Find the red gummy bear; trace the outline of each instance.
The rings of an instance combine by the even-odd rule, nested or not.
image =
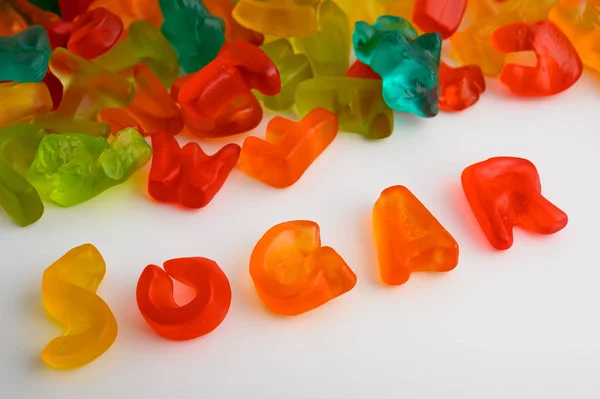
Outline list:
[[[72,32],[67,44],[68,50],[86,59],[90,60],[104,53],[109,49],[117,42],[123,31],[123,24],[120,18],[116,15],[104,8],[100,7],[91,11],[89,11],[77,17],[73,23]]]
[[[156,200],[167,202],[175,202],[189,208],[201,208],[207,205],[218,192],[237,163],[240,153],[240,147],[235,144],[228,144],[212,156],[206,155],[197,143],[191,142],[180,148],[178,141],[170,134],[161,132],[151,135],[153,154],[152,164],[149,176],[148,189],[149,194]]]
[[[139,310],[146,321],[156,332],[167,339],[176,340],[186,340],[196,338],[209,333],[219,326],[226,316],[229,310],[231,301],[231,288],[227,277],[215,262],[206,258],[193,257],[167,260],[164,264],[164,270],[155,265],[148,265],[142,273],[138,281],[136,295]],[[196,295],[192,301],[183,306],[177,305],[173,297],[173,283],[172,278],[195,289]]]
[[[345,76],[353,78],[376,79],[381,80],[381,77],[368,65],[358,60],[356,60],[351,66],[347,72]]]
[[[425,32],[439,32],[444,40],[449,38],[458,28],[466,10],[467,0],[416,0],[413,11],[413,21],[419,28]]]
[[[62,100],[63,94],[63,90],[64,90],[62,82],[48,69],[46,75],[42,81],[46,84],[50,93],[53,103],[52,111],[55,111],[59,106]]]
[[[526,159],[507,157],[496,157],[467,167],[463,172],[461,177],[463,189],[474,215],[487,238],[493,247],[499,250],[509,249],[513,243],[513,226],[519,226],[529,231],[542,234],[552,234],[558,232],[566,226],[568,221],[567,215],[541,195],[541,185],[538,173],[534,165]]]
[[[471,65],[455,68],[449,66],[442,61],[438,73],[440,84],[439,108],[448,111],[460,111],[470,107],[479,100],[480,94],[484,92],[486,88],[485,79],[480,67],[475,65]]]
[[[262,119],[263,111],[251,89],[255,89],[267,96],[277,95],[281,89],[280,76],[276,66],[262,50],[251,44],[244,42],[235,42],[224,45],[219,55],[201,70],[191,75],[180,78],[186,80],[183,84],[179,82],[174,83],[179,89],[178,98],[187,127],[192,133],[200,137],[221,137],[248,131],[257,126]]]
[[[62,15],[63,20],[68,21],[72,21],[78,16],[86,12],[91,3],[95,0],[58,0],[58,4]]]
[[[501,82],[507,86],[513,93],[522,96],[547,96],[559,93],[571,87],[581,76],[583,69],[582,62],[575,48],[563,32],[552,22],[545,20],[534,23],[521,22],[507,25],[497,29],[493,34],[492,41],[495,50],[506,53],[532,50],[537,56],[537,65],[533,67],[509,63],[505,65],[500,77]]]

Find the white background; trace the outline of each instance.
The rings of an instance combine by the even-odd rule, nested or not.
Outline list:
[[[133,180],[75,208],[61,209],[48,204],[42,220],[27,228],[19,228],[6,217],[0,217],[0,367],[0,389],[2,398],[305,398],[600,398],[600,267],[598,247],[600,160],[600,80],[587,73],[571,90],[549,99],[523,100],[509,95],[492,82],[480,102],[467,111],[426,120],[408,115],[396,115],[396,131],[387,139],[370,143],[357,135],[342,133],[294,186],[281,191],[267,187],[235,170],[215,199],[205,209],[192,211],[150,201],[145,190],[148,168],[135,175]],[[274,224],[293,219],[311,219],[321,224],[323,244],[335,247],[359,277],[355,289],[316,310],[291,319],[270,314],[256,296],[248,271],[248,259],[257,240]],[[73,371],[56,371],[43,365],[40,355],[44,345],[63,331],[46,318],[41,301],[41,279],[44,269],[70,249],[84,243],[93,243],[105,257],[108,272],[97,293],[109,304],[119,323],[119,334],[113,346],[96,361]],[[539,169],[544,195],[569,215],[569,226],[554,236],[533,236],[517,230],[514,247],[502,253],[492,249],[477,226],[461,190],[460,175],[464,167],[492,156],[528,157]],[[212,334],[186,342],[172,342],[161,338],[148,327],[137,310],[134,287],[145,265],[185,256],[205,256],[217,261],[230,279],[233,297],[229,315]],[[458,268],[446,274],[414,274],[405,286],[387,287],[379,283],[371,223],[372,206],[385,187],[404,184],[421,200],[459,242],[461,254]],[[245,135],[203,145],[210,153],[231,139],[241,144]],[[270,113],[254,134],[262,135]]]

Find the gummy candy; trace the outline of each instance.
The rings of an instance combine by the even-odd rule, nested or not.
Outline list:
[[[219,326],[225,318],[229,310],[231,301],[231,290],[228,278],[216,263],[210,259],[198,257],[172,259],[164,262],[164,270],[155,265],[148,265],[141,274],[137,284],[136,295],[139,311],[151,328],[165,338],[173,340],[189,340],[208,334]],[[196,293],[195,299],[183,306],[178,306],[173,297],[173,283],[172,278],[193,288]]]
[[[346,73],[345,77],[359,78],[370,79],[374,79],[381,80],[381,77],[369,66],[365,64],[358,60],[356,60],[349,69]]]
[[[113,133],[128,127],[136,127],[142,134],[147,135],[160,131],[167,132],[174,135],[182,131],[184,124],[180,109],[173,100],[156,75],[147,66],[140,64],[135,67],[132,75],[135,91],[135,97],[132,103],[126,108],[104,108],[100,114],[100,119],[110,124]]]
[[[317,31],[317,7],[321,0],[241,0],[237,2],[232,14],[239,24],[249,29],[276,37],[298,37],[314,35]]]
[[[51,52],[49,38],[44,28],[38,25],[34,25],[21,32],[8,36],[0,36],[0,81],[27,82],[40,82],[45,76]]]
[[[50,69],[58,78],[63,83],[64,89],[63,97],[60,105],[55,112],[37,118],[33,120],[48,130],[64,133],[84,133],[96,136],[106,136],[110,131],[108,125],[96,122],[97,117],[101,109],[105,107],[127,107],[132,101],[135,94],[133,85],[124,78],[113,73],[62,48],[58,48],[53,51],[50,63]]]
[[[148,192],[154,199],[165,202],[175,202],[189,208],[202,208],[210,202],[221,188],[238,161],[240,153],[240,147],[235,144],[228,144],[212,156],[206,155],[197,143],[191,141],[181,148],[175,138],[167,133],[159,132],[151,136],[153,152],[152,166],[150,171],[148,185]]]
[[[119,17],[104,8],[99,8],[85,13],[75,19],[72,28],[72,32],[67,43],[68,50],[88,60],[92,59],[106,52],[109,48],[113,46],[120,37],[123,30],[123,24]]]
[[[348,20],[343,10],[338,7],[332,0],[325,0],[320,6],[318,11],[319,25],[318,32],[311,36],[292,39],[292,43],[297,52],[304,54],[307,56],[312,68],[313,73],[315,77],[339,76],[343,76],[349,67],[350,47],[350,33],[348,24]]]
[[[151,157],[151,148],[136,130],[129,128],[118,133],[109,145],[105,139],[81,134],[46,135],[42,141],[32,165],[27,174],[27,178],[38,191],[41,197],[64,207],[72,206],[88,200],[107,189],[123,182],[136,171],[149,161]]]
[[[389,136],[393,133],[394,119],[393,111],[386,104],[381,94],[382,88],[382,80],[348,78],[344,77],[330,77],[328,78],[317,78],[304,81],[298,87],[296,93],[296,103],[299,114],[304,116],[317,107],[323,108],[332,112],[337,116],[340,130],[346,132],[357,133],[368,139],[381,139]]]
[[[274,96],[264,96],[260,94],[257,95],[261,100],[266,108],[273,110],[285,110],[291,107],[294,103],[296,90],[299,84],[303,81],[313,77],[313,73],[308,58],[303,54],[295,54],[291,43],[286,39],[283,38],[264,44],[261,48],[273,62],[276,66],[280,74],[281,84],[281,90],[279,94]]]
[[[225,24],[225,40],[228,42],[243,41],[259,46],[263,44],[264,40],[264,35],[260,33],[244,27],[236,21],[232,14],[235,5],[233,1],[213,0],[202,0],[205,6],[211,14],[222,19]]]
[[[201,1],[177,0],[158,0],[165,20],[161,28],[162,32],[179,55],[179,64],[186,73],[192,73],[201,69],[216,57],[225,40],[225,24],[223,20],[209,13]]]
[[[337,252],[331,247],[321,245],[319,224],[311,221],[289,221],[275,226],[268,230],[255,246],[250,259],[250,274],[258,294],[265,306],[272,312],[283,315],[297,315],[310,311],[351,290],[356,285],[356,276]]]
[[[597,0],[562,0],[552,9],[549,15],[549,19],[557,25],[565,34],[575,46],[584,64],[600,72],[600,2]]]
[[[60,10],[58,3],[58,0],[28,0],[30,3],[46,11],[48,11],[58,15],[59,16],[61,15]]]
[[[60,369],[72,369],[88,364],[108,350],[115,340],[118,332],[117,322],[108,305],[96,293],[99,285],[105,276],[106,264],[98,250],[92,244],[85,244],[72,249],[51,265],[44,272],[42,282],[42,297],[45,309],[56,321],[65,326],[66,331],[63,336],[55,338],[46,345],[42,352],[42,359],[49,366]]]
[[[72,21],[78,16],[86,12],[93,0],[58,0],[59,5],[63,20],[68,21]]]
[[[523,96],[547,96],[556,94],[569,88],[578,80],[583,71],[583,65],[574,47],[565,35],[551,21],[541,21],[536,23],[516,23],[504,26],[495,31],[492,38],[494,47],[499,52],[514,52],[531,50],[535,53],[537,60],[537,65],[533,67],[509,63],[505,65],[499,80],[514,93]]]
[[[144,20],[132,22],[127,32],[127,37],[116,44],[107,52],[93,60],[97,64],[113,72],[119,72],[130,70],[135,66],[141,63],[148,66],[159,78],[165,87],[170,87],[173,82],[179,77],[180,70],[177,55],[167,40],[161,33],[159,29],[151,23]]]
[[[362,22],[357,22],[353,37],[354,48],[357,58],[362,62],[369,65],[383,80],[383,98],[390,108],[397,111],[408,112],[424,117],[432,117],[438,114],[439,82],[437,71],[439,67],[441,47],[441,38],[438,32],[430,33],[419,36],[409,22],[399,17],[383,16],[377,19],[376,25],[371,26]]]
[[[541,185],[538,172],[534,165],[526,159],[510,157],[496,157],[471,165],[464,170],[461,177],[463,189],[466,197],[478,223],[492,246],[500,251],[510,248],[513,243],[513,226],[519,226],[528,231],[543,234],[552,234],[558,232],[566,226],[568,221],[567,215],[541,195]]]
[[[337,117],[331,112],[321,108],[316,108],[297,123],[281,117],[275,117],[267,124],[265,140],[252,136],[246,137],[241,151],[239,168],[246,173],[256,179],[276,188],[283,188],[291,186],[297,181],[314,161],[329,145],[336,137],[338,129]]]
[[[56,29],[55,24],[61,24],[62,22],[58,15],[44,10],[34,5],[27,0],[0,0],[0,36],[5,36],[15,34],[23,31],[32,25],[39,25],[47,30],[51,44],[53,40],[52,36],[55,34],[54,30]]]
[[[460,111],[470,107],[478,101],[480,96],[486,89],[485,79],[480,67],[475,65],[471,65],[455,68],[449,66],[442,61],[438,73],[440,84],[440,90],[439,107],[444,110],[449,111]]]
[[[391,15],[401,17],[408,20],[411,18],[415,0],[335,0],[338,5],[345,11],[349,19],[351,29],[353,32],[356,21],[362,21],[371,24],[375,23],[378,17],[382,15]]]
[[[449,38],[458,28],[463,18],[467,4],[467,0],[416,0],[415,2],[412,20],[419,28],[425,32],[439,32],[443,40]]]
[[[52,109],[52,99],[47,87],[44,83],[21,83],[5,82],[0,84],[0,108],[3,112],[0,112],[0,128],[16,123],[22,123],[27,122],[36,116],[45,114]]]
[[[224,45],[220,54],[205,67],[190,77],[183,76],[184,81],[178,93],[178,100],[181,107],[187,129],[198,137],[222,137],[251,130],[259,124],[263,115],[262,109],[251,89],[255,89],[265,95],[277,95],[281,89],[280,75],[275,65],[261,49],[244,41]]]
[[[392,186],[382,192],[373,209],[373,223],[379,261],[380,271],[383,282],[390,285],[400,285],[405,283],[413,272],[448,272],[457,266],[459,254],[458,244],[421,202],[405,186]]]
[[[0,130],[0,205],[11,218],[19,225],[26,226],[35,223],[43,215],[44,207],[40,197],[36,190],[24,177],[35,156],[39,144],[46,132],[38,126],[31,124],[16,125],[15,124]]]
[[[125,28],[127,29],[134,22],[140,20],[145,20],[157,27],[160,27],[163,22],[163,17],[159,5],[158,0],[92,0],[88,8],[89,11],[102,7],[119,16],[122,21]]]

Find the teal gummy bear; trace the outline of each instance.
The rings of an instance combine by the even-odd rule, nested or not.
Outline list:
[[[178,54],[180,66],[187,74],[197,72],[216,57],[225,41],[225,24],[222,19],[211,14],[200,0],[158,0],[165,21],[160,29]]]
[[[20,124],[7,127],[0,130],[0,205],[11,218],[18,224],[22,226],[30,225],[40,219],[44,211],[43,203],[38,193],[32,185],[28,182],[24,176],[34,159],[39,145],[42,139],[46,134],[45,130],[34,124]]]
[[[105,139],[82,134],[47,135],[42,141],[33,163],[27,174],[27,178],[35,187],[43,198],[54,202],[61,206],[72,206],[88,200],[109,188],[122,183],[150,160],[152,153],[151,148],[139,132],[131,128],[127,128],[117,133],[110,146]]]
[[[47,33],[44,28],[38,25],[34,25],[21,32],[13,35],[0,37],[0,81],[29,82],[39,82],[45,77],[48,67],[51,50],[49,39]]]
[[[360,61],[370,66],[383,80],[383,97],[388,106],[396,111],[413,113],[422,117],[432,117],[438,114],[439,84],[438,72],[440,61],[442,40],[439,32],[429,33],[419,36],[410,23],[403,18],[391,16],[380,16],[373,26],[361,21],[356,23],[353,39],[353,43],[356,56]]]

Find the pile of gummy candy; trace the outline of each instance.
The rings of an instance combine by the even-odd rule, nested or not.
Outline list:
[[[27,227],[43,215],[43,199],[64,207],[78,205],[123,182],[152,159],[147,185],[149,195],[159,202],[176,203],[189,208],[202,208],[212,201],[235,166],[254,179],[278,189],[292,186],[336,137],[338,131],[357,133],[368,139],[382,139],[393,134],[394,111],[434,118],[439,110],[459,112],[473,106],[486,89],[484,76],[495,77],[516,96],[552,96],[569,88],[581,77],[584,65],[600,72],[600,0],[67,0],[0,0],[0,205],[17,224]],[[272,227],[257,243],[250,257],[250,274],[259,297],[269,310],[280,315],[298,315],[318,307],[354,288],[357,278],[335,249],[321,245],[318,223],[310,221],[290,221]],[[42,359],[53,368],[73,368],[87,364],[105,352],[117,338],[117,322],[108,305],[95,293],[107,269],[96,247],[86,244],[71,250],[45,270],[42,283],[43,302],[49,314],[66,326],[66,334],[51,341],[43,350]],[[152,329],[169,340],[195,339],[212,331],[227,317],[232,293],[227,276],[213,260],[196,257],[167,260],[162,268],[151,264],[144,269],[136,286],[139,311]],[[514,225],[540,234],[552,234],[566,227],[567,215],[541,195],[540,177],[534,165],[526,159],[499,156],[465,168],[461,184],[474,215],[493,248],[507,249],[512,245]],[[382,282],[391,285],[403,285],[413,272],[447,272],[458,264],[458,244],[429,211],[405,186],[385,188],[373,208],[373,225]],[[277,116],[268,123],[264,138],[248,136],[241,147],[230,143],[213,155],[207,155],[195,141],[181,147],[175,136],[182,132],[204,139],[234,135],[256,129],[263,117],[263,106],[276,112],[295,108],[302,119],[298,122]],[[182,307],[174,302],[172,278],[196,289],[196,298]],[[537,62],[529,66],[507,61],[508,52],[534,52]],[[441,61],[442,46],[452,51],[456,68]],[[357,60],[350,66],[352,49]]]

